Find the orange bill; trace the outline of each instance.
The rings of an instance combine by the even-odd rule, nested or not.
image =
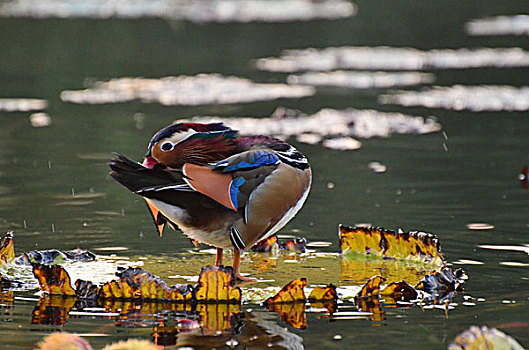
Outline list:
[[[146,203],[149,209],[149,211],[152,217],[158,233],[160,237],[163,235],[163,232],[166,222],[158,209],[153,206],[151,202],[147,199],[146,198]]]

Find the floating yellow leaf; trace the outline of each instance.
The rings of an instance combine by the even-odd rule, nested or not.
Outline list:
[[[299,278],[292,281],[286,285],[273,297],[268,298],[265,302],[265,304],[284,303],[290,303],[300,301],[305,301],[306,299],[303,288],[308,284],[305,278]]]
[[[327,285],[329,286],[323,287],[317,287],[313,289],[309,295],[308,300],[311,302],[329,300],[337,300],[338,296],[337,295],[336,287],[332,284]]]
[[[356,297],[359,298],[368,297],[381,294],[380,293],[380,284],[387,280],[384,277],[380,276],[372,276],[366,283]]]
[[[56,295],[71,296],[75,296],[76,294],[75,290],[72,287],[70,281],[70,277],[66,271],[61,266],[55,265],[51,266],[39,264],[35,264],[33,267],[33,273],[37,279],[39,283],[41,290],[49,294]]]
[[[13,261],[15,257],[14,247],[13,240],[13,232],[8,232],[5,237],[0,248],[0,263],[9,263]]]
[[[172,301],[184,302],[192,299],[192,289],[190,285],[179,285],[171,287],[157,276],[141,268],[128,268],[118,273],[120,279],[105,283],[99,290],[98,296],[103,298],[122,299],[151,299],[155,300],[162,299]]]
[[[307,326],[305,311],[305,302],[277,302],[275,303],[267,303],[267,307],[269,311],[273,311],[278,313],[283,321],[289,325],[297,329],[305,329]]]
[[[412,232],[396,232],[376,227],[349,227],[341,225],[339,227],[340,244],[342,255],[351,252],[355,252],[371,256],[387,258],[402,259],[437,265],[444,265],[444,260],[439,241],[434,235],[427,233],[414,231]]]
[[[195,289],[195,297],[198,302],[216,302],[220,301],[229,302],[240,303],[242,298],[242,293],[240,288],[235,286],[235,279],[232,267],[216,266],[207,266],[202,268],[199,277],[198,283]]]

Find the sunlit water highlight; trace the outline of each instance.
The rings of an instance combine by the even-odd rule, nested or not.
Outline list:
[[[384,46],[374,47],[362,47],[344,46],[319,49],[310,48],[298,50],[286,50],[278,57],[261,58],[255,62],[258,69],[274,72],[295,72],[308,70],[319,71],[327,71],[339,69],[376,70],[423,70],[446,69],[458,69],[484,67],[529,67],[529,52],[520,48],[473,48],[421,50],[413,48],[388,47]]]
[[[164,18],[174,20],[183,20],[200,23],[221,22],[274,22],[305,21],[317,19],[331,19],[352,17],[356,12],[356,6],[348,1],[340,0],[330,0],[319,2],[307,0],[247,0],[242,3],[236,0],[205,0],[197,1],[175,0],[158,0],[154,1],[138,0],[124,2],[117,0],[72,0],[68,1],[56,0],[41,1],[35,0],[25,1],[19,0],[6,2],[0,6],[0,15],[8,17],[61,18],[91,18],[106,19],[114,17],[119,18],[140,18],[145,17]]]
[[[219,74],[202,74],[194,76],[165,77],[160,79],[130,78],[118,78],[107,81],[100,81],[93,83],[91,87],[83,90],[66,90],[61,92],[61,101],[82,104],[97,104],[120,103],[136,100],[146,103],[159,103],[163,105],[182,105],[191,106],[211,104],[222,104],[245,103],[256,101],[274,100],[280,98],[298,98],[312,96],[315,92],[312,87],[281,84],[261,83],[255,83],[250,80],[236,77],[225,77]]]
[[[470,110],[475,112],[488,111],[525,111],[529,110],[529,87],[498,86],[494,85],[472,86],[457,85],[449,87],[441,86],[436,86],[419,91],[400,91],[390,94],[380,96],[380,102],[388,104],[398,104],[404,106],[421,106],[429,108],[439,108],[457,110]]]

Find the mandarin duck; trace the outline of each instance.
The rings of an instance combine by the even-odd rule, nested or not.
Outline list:
[[[241,251],[248,249],[258,242],[271,236],[284,226],[300,210],[308,195],[311,183],[311,168],[305,156],[292,146],[282,140],[267,136],[242,136],[222,123],[203,124],[199,123],[177,123],[164,128],[155,134],[148,145],[148,151],[142,163],[135,162],[119,154],[109,163],[112,177],[135,194],[142,196],[146,201],[160,237],[166,224],[176,230],[181,230],[190,240],[217,247],[216,265],[221,265],[223,249],[234,248],[233,269],[236,279],[251,280],[240,274],[240,263]]]

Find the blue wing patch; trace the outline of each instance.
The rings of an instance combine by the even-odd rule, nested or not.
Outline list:
[[[238,201],[237,197],[239,192],[239,187],[243,185],[246,181],[243,177],[238,177],[233,179],[230,185],[229,194],[230,192],[230,198],[233,205],[237,210],[238,208]]]
[[[228,165],[228,161],[224,160],[216,164],[215,167],[224,167],[223,172],[225,173],[239,170],[248,169],[269,165],[275,165],[280,163],[280,159],[276,154],[268,152],[257,152],[250,157],[249,162],[243,161],[234,164]]]

